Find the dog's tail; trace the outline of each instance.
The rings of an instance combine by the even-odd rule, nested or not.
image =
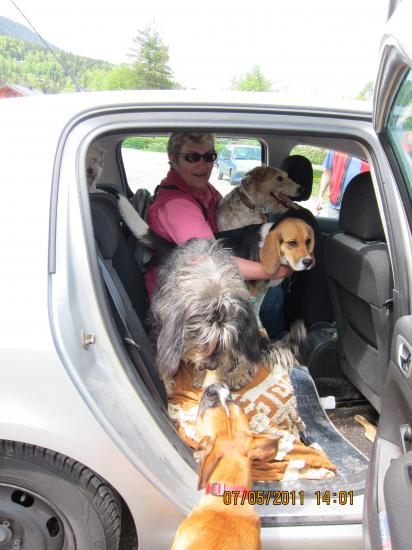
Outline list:
[[[265,351],[264,352],[264,362],[270,366],[277,365],[286,370],[290,373],[293,367],[301,362],[307,340],[307,330],[302,320],[298,319],[292,324],[289,332],[280,340],[273,342],[269,342]]]
[[[170,250],[175,248],[175,244],[163,238],[152,230],[149,226],[126,197],[119,194],[118,197],[118,206],[121,217],[137,240],[151,249],[161,251]]]

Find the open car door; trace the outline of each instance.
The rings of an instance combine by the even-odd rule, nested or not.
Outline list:
[[[411,237],[412,219],[412,35],[410,29],[412,18],[412,1],[404,0],[396,8],[387,25],[381,48],[381,62],[375,89],[374,108],[374,125],[391,166],[381,167],[386,199],[385,217],[391,236],[395,286],[393,298],[394,323],[390,362],[388,368],[378,429],[370,464],[364,510],[364,548],[404,550],[412,547],[412,313],[411,301],[412,291],[412,241]]]

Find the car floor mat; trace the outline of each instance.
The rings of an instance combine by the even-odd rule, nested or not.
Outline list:
[[[295,367],[291,374],[291,379],[295,392],[299,414],[306,425],[305,431],[301,437],[303,442],[307,445],[318,444],[337,468],[335,483],[341,484],[344,490],[353,490],[357,492],[364,488],[369,459],[347,440],[336,428],[330,420],[321,403],[313,378],[305,367]]]

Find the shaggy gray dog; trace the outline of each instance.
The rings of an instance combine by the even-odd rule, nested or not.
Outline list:
[[[156,349],[156,365],[166,384],[170,389],[170,381],[178,369],[181,360],[194,367],[194,385],[199,388],[203,385],[206,371],[216,371],[212,380],[226,383],[233,390],[239,389],[247,384],[253,375],[255,365],[259,361],[261,340],[254,311],[247,288],[229,250],[225,249],[215,240],[195,239],[174,249],[163,256],[158,271],[156,288],[151,301],[151,311],[154,337]]]

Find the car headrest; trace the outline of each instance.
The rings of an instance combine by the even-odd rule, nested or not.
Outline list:
[[[370,241],[384,241],[385,237],[374,190],[370,172],[364,172],[355,176],[349,183],[344,193],[342,200],[339,217],[339,227],[346,232],[363,240]]]
[[[288,173],[289,178],[291,179],[301,186],[302,190],[299,196],[294,198],[295,201],[304,201],[309,199],[312,193],[313,179],[313,170],[311,162],[306,157],[299,155],[292,155],[285,158],[282,162],[280,168]]]

